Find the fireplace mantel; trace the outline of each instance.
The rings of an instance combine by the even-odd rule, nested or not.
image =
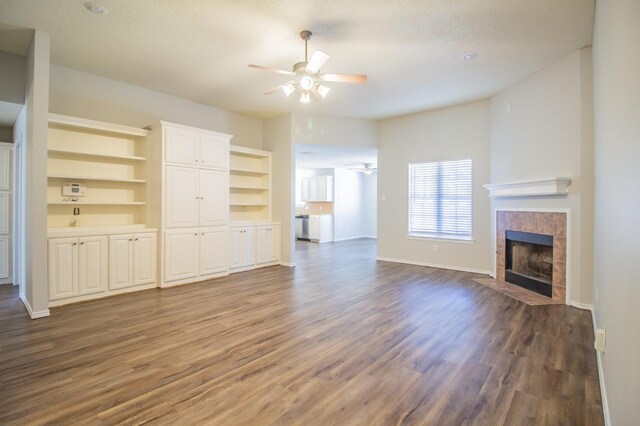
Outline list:
[[[559,177],[551,178],[516,182],[497,184],[487,184],[483,186],[489,191],[489,197],[495,198],[500,197],[513,197],[536,196],[559,196],[568,194],[568,188],[571,183],[571,178]]]

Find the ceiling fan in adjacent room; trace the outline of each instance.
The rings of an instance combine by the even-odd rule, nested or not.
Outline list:
[[[320,70],[330,56],[325,52],[317,50],[308,58],[307,44],[312,35],[311,31],[305,30],[299,34],[305,43],[305,61],[294,64],[291,71],[282,70],[253,64],[248,65],[249,67],[290,76],[294,77],[291,80],[268,91],[264,94],[271,94],[281,89],[287,98],[298,88],[301,94],[300,99],[301,103],[306,104],[311,103],[311,94],[318,100],[325,98],[331,88],[324,85],[325,82],[360,83],[367,82],[367,76],[359,74],[323,74]]]
[[[361,172],[368,175],[377,172],[377,168],[373,167],[373,163],[363,163],[363,167],[348,168],[348,170]]]

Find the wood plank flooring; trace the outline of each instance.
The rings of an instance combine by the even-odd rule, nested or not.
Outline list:
[[[296,268],[274,267],[242,273],[204,283],[161,290],[151,290],[52,309],[52,317],[30,321],[13,287],[0,285],[0,424],[160,424],[361,425],[422,424],[426,425],[499,424],[599,425],[603,422],[590,313],[566,306],[529,306],[472,281],[476,274],[375,261],[375,242],[367,239],[325,244],[298,243]]]

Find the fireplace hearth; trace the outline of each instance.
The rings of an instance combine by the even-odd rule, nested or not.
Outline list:
[[[505,281],[549,297],[553,296],[553,236],[534,233],[507,230],[505,234],[506,241],[505,260]]]

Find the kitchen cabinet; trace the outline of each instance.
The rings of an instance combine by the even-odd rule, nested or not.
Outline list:
[[[107,288],[108,270],[107,271],[108,259],[107,236],[95,236],[93,237],[80,237],[58,238],[49,239],[48,245],[49,255],[49,300],[64,299],[84,295],[105,292]]]
[[[314,242],[318,242],[321,243],[333,241],[333,216],[328,214],[323,215],[309,215],[309,239]]]
[[[256,226],[256,264],[261,264],[277,262],[280,260],[280,225],[267,225],[265,226]]]
[[[304,202],[332,202],[334,198],[333,193],[333,176],[312,176],[312,177],[301,178],[301,200]]]
[[[156,234],[126,234],[124,235],[114,235],[109,237],[109,289],[114,290],[152,283],[155,281]]]
[[[230,228],[230,252],[231,256],[229,265],[229,269],[231,270],[244,269],[242,270],[250,269],[255,266],[256,262],[255,243],[255,227],[251,226],[246,227],[234,227]]]
[[[164,273],[166,282],[193,282],[211,275],[226,273],[228,268],[227,259],[227,227],[214,227],[212,228],[201,228],[178,230],[170,230],[165,233],[165,269]]]

